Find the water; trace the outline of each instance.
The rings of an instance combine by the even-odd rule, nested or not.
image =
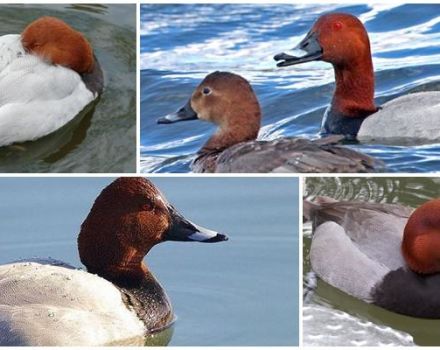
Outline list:
[[[440,8],[438,4],[414,4],[404,5],[383,3],[368,5],[342,4],[285,4],[267,5],[223,4],[141,5],[141,169],[146,172],[187,172],[192,157],[215,129],[210,124],[196,121],[167,125],[156,125],[156,119],[175,110],[187,101],[195,87],[207,73],[217,70],[232,71],[245,77],[253,86],[263,109],[261,139],[271,139],[286,136],[316,137],[323,113],[331,98],[334,87],[334,77],[331,65],[324,62],[315,62],[281,69],[276,67],[273,55],[296,45],[321,13],[332,11],[343,11],[359,16],[369,31],[376,74],[376,97],[379,104],[411,91],[440,90]],[[431,172],[439,169],[440,144],[423,146],[349,145],[354,148],[384,160],[392,172]]]
[[[228,234],[230,241],[214,244],[207,244],[180,242],[168,242],[157,246],[148,254],[147,263],[167,292],[172,302],[177,318],[171,345],[298,345],[298,180],[290,178],[151,178],[174,205],[189,219],[201,225]],[[50,257],[62,260],[74,266],[81,266],[77,252],[76,239],[81,225],[97,195],[112,180],[108,178],[0,178],[0,186],[2,219],[0,223],[0,264],[21,258],[38,257]]]
[[[308,178],[305,187],[305,197],[311,199],[316,196],[328,196],[341,200],[354,200],[387,203],[398,203],[410,206],[415,208],[430,199],[440,197],[440,178],[400,178]],[[364,320],[370,321],[378,325],[384,325],[412,334],[415,344],[420,345],[432,346],[440,344],[440,336],[438,331],[440,324],[440,320],[421,319],[400,315],[356,299],[319,280],[315,294],[307,301],[308,305],[319,304],[347,312]],[[303,269],[305,276],[310,270],[309,252],[311,240],[311,227],[306,225],[303,235]],[[345,338],[341,334],[343,345],[348,343],[353,339]]]
[[[0,172],[136,172],[136,5],[132,4],[123,5],[103,4],[90,5],[82,4],[45,5],[29,4],[27,5],[0,5],[0,35],[21,32],[27,24],[38,17],[47,15],[61,18],[77,30],[83,32],[92,45],[104,72],[105,90],[98,102],[60,130],[35,142],[29,142],[15,146],[4,147],[0,149]]]

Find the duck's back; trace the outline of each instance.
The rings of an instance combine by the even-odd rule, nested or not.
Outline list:
[[[23,261],[0,266],[0,345],[5,346],[44,346],[59,345],[80,346],[103,345],[120,341],[124,339],[131,339],[138,338],[138,345],[142,345],[142,341],[144,333],[144,324],[136,317],[136,313],[130,310],[123,302],[120,291],[111,283],[95,275],[64,265],[52,260]]]
[[[319,198],[317,203],[305,202],[304,207],[308,216],[313,220],[315,228],[312,243],[310,257],[313,270],[325,281],[349,294],[365,301],[372,302],[373,298],[374,287],[391,271],[404,267],[405,263],[401,254],[400,249],[404,227],[412,210],[406,207],[392,204],[384,204],[349,202],[334,202],[325,198]]]
[[[384,166],[382,162],[378,161],[371,157],[342,146],[334,144],[341,139],[337,136],[313,141],[300,138],[285,138],[272,141],[252,141],[240,143],[225,150],[216,159],[214,172],[225,173],[231,172],[244,173],[266,173],[270,172],[281,173],[298,173],[335,172],[344,173],[373,172],[382,170]],[[210,162],[201,158],[195,161],[196,171],[202,169],[205,162]]]
[[[357,138],[361,141],[370,141],[375,140],[380,141],[406,144],[410,142],[431,142],[440,141],[440,91],[431,91],[408,94],[394,99],[384,104],[380,110],[364,120],[359,131]]]
[[[83,108],[95,99],[97,95],[88,89],[82,80],[80,75],[71,69],[48,63],[36,56],[25,53],[20,40],[20,35],[8,35],[0,37],[0,146],[36,139],[46,135],[58,129],[79,114]]]

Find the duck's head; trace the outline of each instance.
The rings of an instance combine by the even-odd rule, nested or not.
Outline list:
[[[340,66],[353,65],[364,59],[370,59],[371,55],[368,34],[362,22],[356,17],[352,15],[344,13],[331,13],[320,16],[306,36],[295,48],[305,51],[306,55],[298,57],[283,53],[275,55],[274,59],[278,61],[277,66],[281,67],[293,65],[312,61],[321,60],[331,63],[335,66]]]
[[[408,265],[413,271],[424,274],[428,274],[440,272],[440,199],[435,199],[427,202],[416,209],[411,215],[404,229],[404,235],[402,243],[402,253]]]
[[[160,191],[149,180],[139,177],[123,177],[117,179],[105,188],[97,198],[88,216],[81,227],[81,231],[78,237],[78,244],[80,259],[89,272],[97,274],[116,283],[126,283],[135,282],[143,277],[147,269],[142,259],[154,245],[166,241],[193,241],[210,243],[223,241],[227,240],[227,236],[197,225],[186,219],[168,202]]]
[[[92,71],[94,66],[94,61],[93,50],[90,44],[85,38],[83,34],[75,30],[61,20],[53,17],[41,17],[28,25],[21,34],[21,38],[22,44],[26,52],[37,55],[50,63],[67,67],[79,73],[88,73]]]
[[[258,100],[250,84],[242,77],[233,73],[217,71],[206,76],[204,80],[195,89],[186,105],[175,112],[158,119],[158,124],[167,124],[182,121],[198,119],[211,122],[219,126],[219,134],[223,135],[224,141],[229,141],[225,138],[230,138],[233,143],[254,139],[257,137],[260,126],[261,112]]]

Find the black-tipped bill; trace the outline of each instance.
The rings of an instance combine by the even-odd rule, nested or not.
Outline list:
[[[157,122],[159,124],[167,124],[174,123],[182,121],[193,120],[197,119],[197,113],[192,109],[190,101],[190,99],[185,106],[184,106],[174,113],[172,113],[158,119]]]
[[[172,219],[171,224],[164,236],[164,240],[175,241],[195,241],[205,243],[212,243],[224,241],[228,241],[228,237],[215,231],[197,225],[186,219],[177,212],[174,208],[170,206],[169,211]]]
[[[316,32],[309,32],[306,36],[294,49],[299,49],[305,51],[306,55],[300,57],[291,55],[285,53],[281,53],[274,56],[274,61],[279,61],[277,64],[278,67],[283,67],[322,59],[323,50],[318,41]]]

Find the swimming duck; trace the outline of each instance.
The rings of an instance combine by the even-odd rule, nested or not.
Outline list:
[[[353,15],[342,13],[331,13],[320,16],[306,36],[296,48],[307,52],[304,56],[298,57],[283,53],[275,55],[274,59],[278,62],[277,66],[282,67],[313,61],[323,60],[332,64],[335,72],[336,87],[331,104],[326,111],[322,122],[321,135],[340,134],[363,141],[371,141],[378,140],[388,143],[399,143],[411,141],[418,142],[422,140],[426,142],[440,141],[440,92],[436,91],[413,93],[399,97],[377,107],[374,101],[374,74],[368,34],[361,21]]]
[[[256,141],[260,127],[261,111],[257,98],[250,84],[242,77],[233,73],[217,71],[208,75],[195,90],[187,104],[176,112],[158,119],[158,124],[165,124],[198,119],[208,121],[217,125],[219,129],[215,133],[198,152],[192,166],[193,172],[350,172],[370,172],[383,168],[383,164],[373,158],[345,147],[335,145],[341,138],[326,138],[314,141],[300,138],[286,138],[269,141]]]
[[[81,33],[76,31],[60,19],[49,17],[41,17],[28,25],[21,34],[0,35],[0,146],[38,139],[55,131],[70,121],[103,92],[103,73],[90,44]]]
[[[438,297],[438,291],[440,287],[440,267],[437,244],[440,236],[440,199],[433,199],[420,206],[416,210],[397,204],[365,203],[349,201],[340,202],[324,197],[318,197],[314,202],[304,201],[304,217],[312,219],[314,230],[310,252],[310,258],[312,269],[322,280],[352,296],[368,303],[372,303],[394,312],[420,318],[440,318],[440,301]]]
[[[78,238],[79,256],[87,271],[78,270],[59,261],[34,259],[15,262],[0,266],[0,345],[19,346],[25,345],[38,346],[68,345],[83,346],[113,344],[121,340],[142,336],[170,326],[174,318],[171,304],[164,290],[142,260],[156,244],[166,241],[194,241],[211,243],[228,240],[226,236],[199,226],[186,219],[167,201],[162,193],[148,179],[123,177],[114,181],[101,192],[82,225]]]

